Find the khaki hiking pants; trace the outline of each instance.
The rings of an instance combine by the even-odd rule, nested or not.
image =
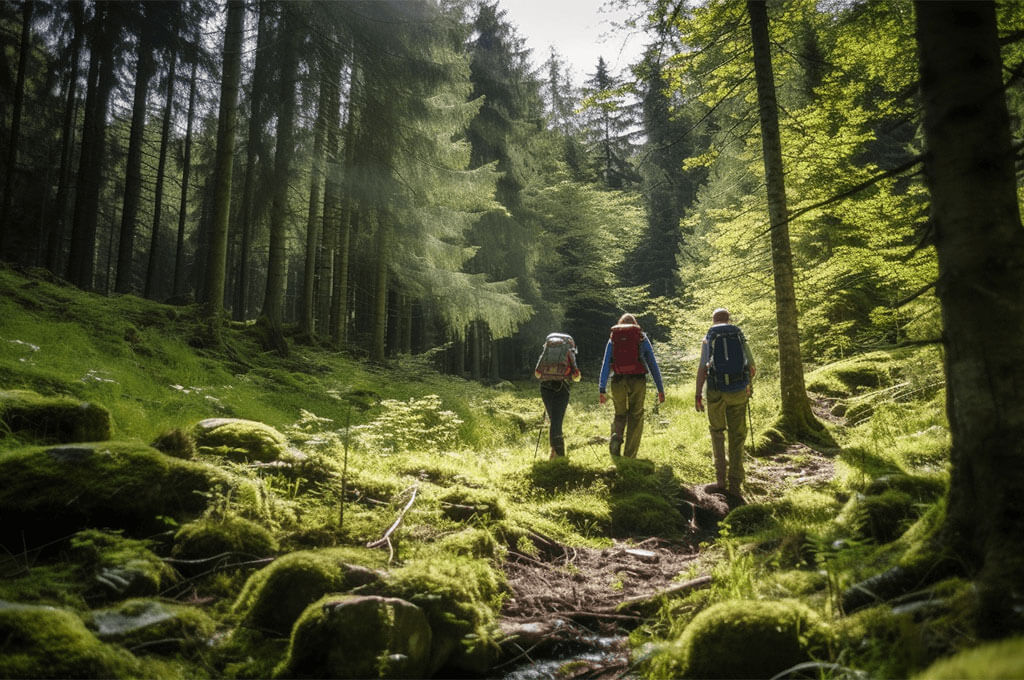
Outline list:
[[[621,453],[626,457],[635,458],[638,452],[644,425],[644,404],[647,384],[646,375],[614,375],[611,379],[611,392],[615,415],[613,420],[611,437],[625,442]]]
[[[730,492],[739,493],[744,478],[743,457],[743,445],[747,434],[746,411],[748,397],[745,389],[731,392],[720,392],[709,387],[707,391],[707,410],[717,482],[720,487],[727,488]],[[728,435],[728,456],[726,456],[726,431]]]

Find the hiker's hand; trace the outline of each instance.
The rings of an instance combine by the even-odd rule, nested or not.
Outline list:
[[[701,394],[697,394],[695,398],[695,408],[697,412],[704,412],[704,406]]]
[[[602,392],[600,393],[599,394],[599,403],[601,404],[605,404],[607,400],[607,396],[606,393]]]
[[[579,369],[574,369],[571,376],[573,381],[576,382],[580,381],[581,377],[581,373],[580,373]]]
[[[658,392],[658,402],[662,404],[665,400],[665,396],[664,392]]]
[[[753,391],[752,385],[753,384],[749,383],[746,387],[746,394],[749,399],[752,395]]]

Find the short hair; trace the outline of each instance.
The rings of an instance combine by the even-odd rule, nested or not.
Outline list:
[[[618,325],[624,325],[622,324],[631,325],[638,325],[636,319],[632,314],[628,313],[624,313],[618,320]]]
[[[730,319],[730,315],[729,311],[725,308],[718,308],[713,311],[712,318],[712,322],[728,322]]]

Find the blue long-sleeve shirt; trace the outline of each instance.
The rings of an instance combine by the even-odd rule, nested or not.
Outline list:
[[[663,393],[664,391],[661,374],[653,352],[653,347],[649,339],[644,334],[639,350],[641,360],[654,379],[658,392]],[[610,374],[613,350],[613,345],[610,339],[606,345],[599,381],[599,391],[602,393],[606,392],[607,384]]]

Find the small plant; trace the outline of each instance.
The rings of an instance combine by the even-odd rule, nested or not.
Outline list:
[[[383,400],[380,405],[385,411],[371,423],[358,427],[358,440],[364,449],[397,453],[420,448],[452,448],[459,440],[459,427],[463,421],[452,411],[443,409],[441,399],[437,394],[432,394],[419,398],[411,398],[405,401],[391,399]]]

